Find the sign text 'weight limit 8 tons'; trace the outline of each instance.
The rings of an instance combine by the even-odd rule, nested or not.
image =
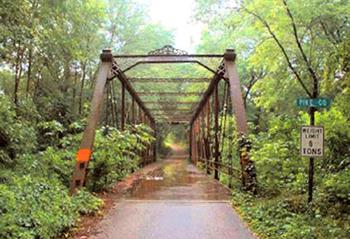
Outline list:
[[[323,156],[324,148],[324,128],[320,126],[302,126],[301,129],[301,148],[300,150],[301,156],[317,157],[321,157]]]

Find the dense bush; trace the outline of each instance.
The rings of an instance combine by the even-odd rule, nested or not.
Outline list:
[[[268,130],[255,135],[250,136],[253,147],[251,153],[252,160],[255,161],[256,167],[258,171],[258,181],[260,185],[267,186],[269,193],[278,194],[281,190],[285,189],[286,185],[289,185],[289,189],[299,192],[304,190],[303,185],[305,183],[307,168],[307,162],[299,156],[299,126],[306,124],[300,117],[291,118],[286,115],[281,115],[273,118],[269,121]]]
[[[292,211],[290,203],[285,197],[275,197],[270,199],[266,198],[257,198],[257,197],[243,192],[235,188],[233,194],[233,205],[250,225],[251,229],[257,233],[261,239],[327,239],[331,238],[336,239],[350,238],[350,226],[349,219],[344,218],[339,220],[323,216],[317,209],[314,214],[312,213],[303,213]],[[300,204],[305,205],[305,200],[301,200]],[[294,202],[292,203],[296,203],[297,198],[293,198]]]
[[[348,216],[348,221],[350,218],[350,191],[349,187],[350,183],[350,169],[345,169],[345,170],[333,174],[329,174],[325,175],[316,193],[316,200],[318,208],[323,215],[331,214],[334,217],[339,218]]]
[[[134,127],[126,130],[122,132],[114,128],[109,128],[105,136],[104,134],[107,129],[104,129],[97,131],[95,144],[94,159],[89,164],[88,187],[93,191],[99,191],[109,187],[113,183],[117,180],[119,180],[139,166],[139,160],[140,158],[138,153],[154,140],[150,133],[150,128],[144,125],[137,125]]]
[[[16,155],[20,155],[24,153],[32,152],[36,149],[37,143],[35,124],[28,119],[28,115],[26,114],[25,105],[24,105],[22,110],[17,113],[10,100],[6,95],[0,94],[0,164],[10,164],[15,162]],[[35,116],[35,109],[33,109],[33,113]]]
[[[58,144],[60,138],[62,137],[65,130],[64,126],[59,122],[55,120],[51,120],[53,121],[45,121],[38,123],[38,132],[41,137],[39,142],[41,147],[39,148],[44,149],[49,146],[54,146]]]
[[[51,238],[67,230],[73,226],[79,215],[79,213],[84,214],[95,212],[101,204],[101,200],[94,197],[89,193],[82,191],[72,198],[68,194],[68,189],[64,186],[58,180],[53,178],[49,179],[45,177],[39,177],[29,175],[17,176],[12,177],[10,182],[6,184],[0,184],[0,238]]]

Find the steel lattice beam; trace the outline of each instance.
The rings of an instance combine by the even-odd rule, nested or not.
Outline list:
[[[181,83],[185,82],[192,83],[209,83],[211,79],[212,78],[129,78],[129,81],[135,83],[150,83],[148,82],[157,83]]]
[[[162,95],[177,96],[198,96],[202,95],[202,92],[136,92],[137,94],[141,96],[142,95],[160,95],[164,96]]]
[[[118,75],[119,80],[124,84],[126,89],[127,89],[129,93],[132,97],[138,104],[141,109],[142,107],[142,109],[145,113],[150,119],[153,124],[154,119],[147,108],[144,104],[142,100],[140,98],[138,94],[131,85],[131,84],[127,79],[126,75],[122,72]]]
[[[121,55],[113,55],[114,58],[152,58],[150,59],[159,58],[173,58],[179,60],[188,60],[194,58],[223,58],[224,56],[224,54],[194,54],[178,55],[174,54],[160,55],[150,55],[146,54],[132,55],[125,55],[119,54]]]
[[[162,111],[166,112],[171,111],[187,111],[191,112],[194,110],[191,108],[150,108],[148,109],[154,112],[155,111]]]
[[[194,113],[192,118],[191,121],[191,126],[193,123],[199,115],[202,110],[213,92],[215,88],[215,87],[221,79],[221,78],[216,75],[215,75],[207,89],[204,93],[203,96],[201,100],[197,106]]]
[[[144,101],[145,104],[155,104],[166,105],[166,104],[173,105],[177,105],[181,104],[182,105],[187,105],[196,104],[199,102],[197,101]]]
[[[176,117],[178,116],[177,115],[170,113],[166,114],[167,113],[163,114],[159,114],[153,115],[156,117],[154,118],[165,117],[169,117],[167,118],[172,117]],[[191,116],[192,115],[187,114],[189,115],[180,115],[182,116],[177,118],[181,118],[179,119],[187,118],[185,119],[189,118],[190,120]]]

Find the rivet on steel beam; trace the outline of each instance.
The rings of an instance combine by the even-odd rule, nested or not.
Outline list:
[[[224,59],[230,61],[235,61],[236,57],[236,54],[234,49],[226,49],[226,51],[224,55]]]
[[[113,58],[112,52],[111,49],[103,49],[101,55],[100,53],[100,58],[102,62],[112,62]]]

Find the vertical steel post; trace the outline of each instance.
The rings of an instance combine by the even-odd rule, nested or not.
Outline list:
[[[315,158],[311,157],[309,159],[309,165],[308,182],[308,202],[309,204],[312,202],[313,198],[313,189],[314,167],[314,159]],[[310,113],[309,111],[310,119],[310,125],[313,126],[315,125],[315,114],[316,108],[314,107],[310,107]]]
[[[225,54],[224,59],[226,73],[228,78],[229,78],[230,94],[234,113],[236,120],[237,129],[239,133],[246,135],[248,127],[247,126],[247,120],[245,108],[241,90],[240,86],[240,82],[236,66],[234,62],[236,56],[233,50],[228,49]]]
[[[156,162],[157,158],[157,139],[158,135],[157,132],[156,123],[154,122],[152,122],[154,132],[154,136],[155,140],[153,144],[153,162]]]
[[[206,140],[206,134],[205,119],[206,109],[204,106],[203,111],[203,113],[201,118],[202,126],[202,139],[201,144],[202,142],[203,154],[202,152],[203,157],[206,161],[206,163],[208,159],[207,157],[205,144]]]
[[[208,171],[208,164],[209,162],[207,157],[206,156],[206,147],[205,149],[206,134],[205,119],[206,107],[204,106],[199,116],[200,120],[201,134],[201,139],[200,143],[201,147],[201,156],[203,159],[205,163],[206,167],[206,171]]]
[[[196,165],[197,162],[196,161],[195,152],[196,148],[195,143],[195,123],[193,122],[191,126],[192,128],[191,127],[192,132],[191,139],[191,157],[192,163]]]
[[[189,144],[190,148],[189,146],[190,158],[191,162],[194,163],[193,152],[193,146],[194,148],[193,143],[193,136],[194,138],[193,129],[193,124],[194,123],[190,124],[190,140]]]
[[[197,120],[198,124],[198,150],[199,150],[198,152],[199,160],[202,161],[202,141],[201,143],[202,139],[201,134],[202,134],[201,123],[201,116],[199,115]]]
[[[224,62],[225,66],[226,74],[229,80],[230,93],[232,105],[236,121],[237,129],[240,137],[239,142],[240,146],[239,152],[241,168],[242,168],[242,183],[246,190],[255,191],[256,187],[256,173],[254,163],[249,156],[250,144],[246,137],[248,132],[247,119],[244,103],[240,86],[239,76],[237,70],[235,63],[236,55],[233,49],[227,49],[224,55]]]
[[[194,120],[193,125],[193,157],[195,161],[196,165],[198,161],[197,160],[197,127],[196,120]]]
[[[98,125],[101,113],[101,110],[103,102],[103,97],[107,79],[110,70],[112,66],[113,57],[111,50],[104,50],[100,56],[101,62],[97,75],[96,82],[92,99],[91,106],[91,110],[88,118],[87,125],[84,131],[82,140],[77,155],[77,159],[70,187],[70,191],[72,194],[75,193],[76,189],[80,187],[85,185],[85,180],[87,172],[87,168],[89,160],[91,159],[96,129]]]
[[[122,81],[121,83],[121,130],[124,131],[125,127],[125,85]]]
[[[112,107],[113,123],[113,127],[118,127],[117,122],[116,106],[115,97],[115,90],[114,81],[111,81],[111,85],[112,101]]]
[[[219,169],[218,171],[219,165],[219,135],[218,137],[219,131],[219,99],[218,84],[216,84],[214,91],[214,120],[215,138],[215,153],[214,158],[215,156],[214,165],[214,169],[215,167],[214,173],[214,177],[215,179],[219,179]]]
[[[201,150],[200,146],[201,148],[200,141],[200,128],[199,119],[199,115],[198,118],[196,120],[197,130],[196,135],[197,133],[197,139],[196,143],[197,147],[197,160],[200,161],[201,161],[200,154],[201,156],[201,151],[199,150]]]
[[[194,149],[193,150],[194,158],[197,165],[198,160],[198,156],[197,155],[198,151],[197,146],[197,121],[194,121],[194,127],[193,131],[194,129],[193,145]]]
[[[193,135],[192,124],[190,124],[190,127],[188,133],[189,131],[188,138],[188,143],[189,151],[188,149],[189,157],[190,162],[192,162],[193,164],[192,151],[192,139]]]
[[[131,108],[132,112],[132,124],[136,125],[135,124],[135,101],[133,97],[132,98],[132,106],[131,104],[132,110]]]
[[[147,165],[149,162],[149,145],[147,145],[144,152],[145,156],[145,161]],[[147,115],[144,115],[144,122],[147,126],[148,124],[148,119]]]
[[[140,113],[141,113],[140,117],[141,119],[141,123],[143,123],[144,125],[145,121],[145,115],[142,109],[140,109]]]
[[[206,151],[206,156],[208,161],[207,174],[210,174],[210,163],[209,161],[211,160],[210,149],[210,117],[211,113],[210,104],[210,100],[209,98],[206,104],[207,111],[206,114],[206,125],[207,127],[206,132],[207,132],[205,145]]]
[[[145,153],[145,149],[143,149],[142,151],[141,149],[141,154],[142,166],[145,166],[147,163]],[[140,112],[139,110],[140,114],[140,123],[143,124],[145,123],[145,120],[144,113],[141,107],[139,108]]]
[[[141,114],[142,110],[139,104],[138,107],[138,123],[141,124],[142,122],[142,115]]]

